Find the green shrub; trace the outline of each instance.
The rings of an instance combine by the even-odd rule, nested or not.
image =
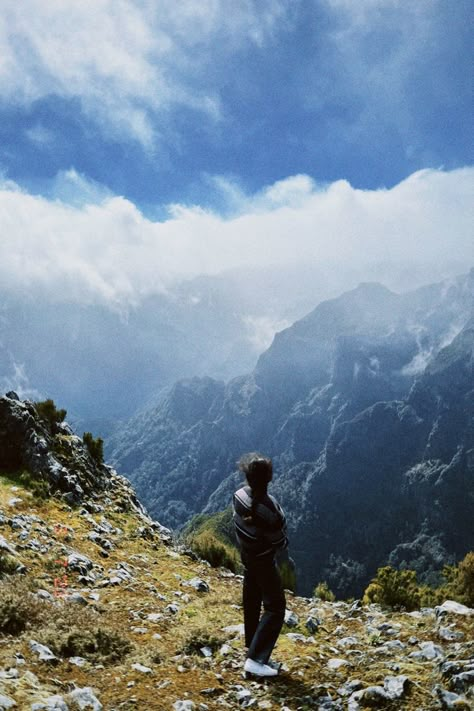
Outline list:
[[[87,448],[90,455],[94,461],[98,464],[102,464],[104,460],[103,445],[103,439],[99,437],[94,438],[91,432],[85,432],[83,435],[83,441]]]
[[[19,565],[19,561],[12,555],[6,551],[0,549],[0,579],[7,575],[11,575],[15,573]]]
[[[335,601],[335,596],[333,592],[329,588],[328,584],[324,580],[315,587],[313,594],[314,597],[327,602],[331,602]]]
[[[279,570],[282,583],[284,589],[290,590],[294,592],[296,591],[296,572],[294,567],[287,560],[283,560],[279,565]]]
[[[208,561],[212,567],[224,567],[234,572],[240,570],[241,565],[237,550],[218,539],[211,531],[203,530],[202,532],[189,538],[187,542],[190,548],[201,558]]]
[[[26,470],[9,472],[2,471],[0,475],[16,485],[20,485],[29,490],[35,498],[42,499],[46,499],[50,492],[50,488],[48,482],[40,477],[40,475],[34,475],[30,472]]]
[[[0,587],[0,634],[20,635],[23,631],[39,624],[45,616],[50,605],[34,596],[27,581],[23,578],[3,581]]]
[[[225,638],[214,635],[204,628],[199,627],[190,631],[187,635],[181,647],[177,652],[189,655],[197,655],[202,656],[201,650],[204,646],[210,648],[213,653],[219,650],[226,640]]]
[[[395,609],[399,609],[403,608],[410,611],[420,607],[421,599],[420,590],[417,584],[416,572],[412,570],[404,570],[398,571],[390,566],[386,566],[378,569],[377,574],[372,580],[364,593],[363,601],[366,603],[377,603]]]
[[[35,402],[34,406],[39,417],[47,426],[50,432],[54,434],[56,425],[64,421],[68,412],[63,409],[57,409],[53,399],[45,399],[47,400]]]
[[[85,608],[81,608],[73,603],[66,602],[59,606],[55,606],[51,612],[48,623],[38,634],[38,639],[51,648],[57,656],[62,657],[81,656],[94,663],[111,664],[119,662],[133,650],[132,644],[118,632],[107,628],[102,625],[97,613]]]
[[[456,566],[445,566],[443,570],[444,584],[434,591],[436,593],[435,604],[438,604],[447,599],[452,599],[471,607],[474,607],[474,552],[467,553],[464,559]]]

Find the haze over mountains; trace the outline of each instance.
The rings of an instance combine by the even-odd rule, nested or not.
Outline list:
[[[434,577],[444,563],[461,556],[474,545],[473,428],[474,269],[469,274],[399,295],[377,283],[367,283],[321,304],[305,317],[277,335],[252,372],[226,383],[206,377],[179,381],[162,393],[158,405],[134,418],[111,442],[112,463],[130,478],[150,510],[169,526],[180,526],[196,512],[224,509],[239,478],[235,473],[235,460],[245,451],[256,449],[273,456],[276,472],[274,490],[283,501],[290,517],[293,553],[297,561],[301,588],[306,591],[320,579],[326,579],[339,595],[357,595],[378,566],[388,561],[416,568],[426,578]]]
[[[225,380],[253,370],[259,355],[270,345],[275,333],[303,316],[321,300],[337,294],[360,281],[362,272],[355,267],[331,270],[298,264],[282,268],[262,266],[231,270],[216,276],[205,275],[182,281],[144,297],[115,303],[97,300],[91,296],[76,299],[73,289],[64,289],[58,284],[56,292],[49,283],[42,291],[37,285],[24,290],[0,289],[0,390],[4,392],[13,389],[22,396],[37,399],[51,397],[64,406],[78,430],[91,429],[101,435],[108,435],[118,420],[129,418],[138,410],[155,402],[160,390],[180,378],[206,375]],[[411,270],[380,265],[378,271],[392,283],[419,284],[424,274],[418,265]]]

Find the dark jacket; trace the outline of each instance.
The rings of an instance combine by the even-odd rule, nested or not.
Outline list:
[[[252,512],[252,491],[249,486],[244,486],[233,494],[233,517],[236,535],[239,545],[243,551],[257,557],[271,554],[288,546],[286,519],[284,512],[274,497],[265,493]]]

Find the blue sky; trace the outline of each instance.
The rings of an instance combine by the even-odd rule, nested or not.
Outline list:
[[[471,106],[473,0],[419,0],[414,3],[370,0],[361,2],[318,0],[282,2],[126,2],[41,2],[9,3],[3,3],[6,38],[14,67],[13,76],[3,76],[3,96],[0,106],[0,162],[4,175],[28,189],[47,195],[54,189],[54,176],[70,168],[128,198],[147,211],[172,201],[217,206],[222,198],[212,181],[214,175],[226,176],[250,193],[293,174],[306,173],[318,181],[332,182],[342,177],[358,188],[390,187],[420,168],[455,168],[472,162]],[[96,23],[104,23],[104,67],[100,55],[101,30],[95,26],[87,45],[87,32]],[[132,43],[127,23],[132,18],[138,26]],[[144,86],[132,73],[142,71],[149,77]],[[47,35],[53,19],[56,24],[52,38]],[[188,12],[173,11],[179,4]]]
[[[143,240],[141,229],[174,220],[183,244],[206,239],[198,228],[193,238],[188,237],[203,210],[218,220],[237,219],[253,211],[303,207],[315,195],[345,181],[355,193],[346,199],[346,211],[356,194],[392,190],[422,170],[434,193],[423,205],[426,210],[439,189],[438,172],[450,183],[443,195],[456,196],[459,221],[443,226],[451,234],[465,224],[472,165],[472,0],[179,0],[23,0],[3,0],[0,14],[0,170],[5,195],[0,219],[12,235],[26,228],[16,213],[40,211],[45,242],[64,239],[65,209],[71,224],[104,219],[100,209],[118,211],[121,219],[118,242]],[[232,267],[232,259],[211,265],[210,255],[197,255],[193,272]],[[22,246],[25,260],[36,253],[38,236]],[[178,257],[165,254],[162,262],[176,264]],[[81,243],[83,227],[70,227]],[[103,271],[88,280],[108,280]],[[459,243],[466,248],[467,236],[462,232]],[[460,262],[474,256],[461,252]],[[328,227],[326,244],[334,230]],[[403,190],[391,194],[399,200]]]

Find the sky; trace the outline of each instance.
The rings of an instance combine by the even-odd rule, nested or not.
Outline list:
[[[2,0],[0,7],[0,288],[49,290],[79,300],[95,299],[115,304],[165,289],[177,279],[249,266],[312,263],[329,270],[356,264],[370,276],[380,264],[419,264],[433,279],[474,264],[472,213],[474,170],[472,163],[472,0],[155,0]]]

